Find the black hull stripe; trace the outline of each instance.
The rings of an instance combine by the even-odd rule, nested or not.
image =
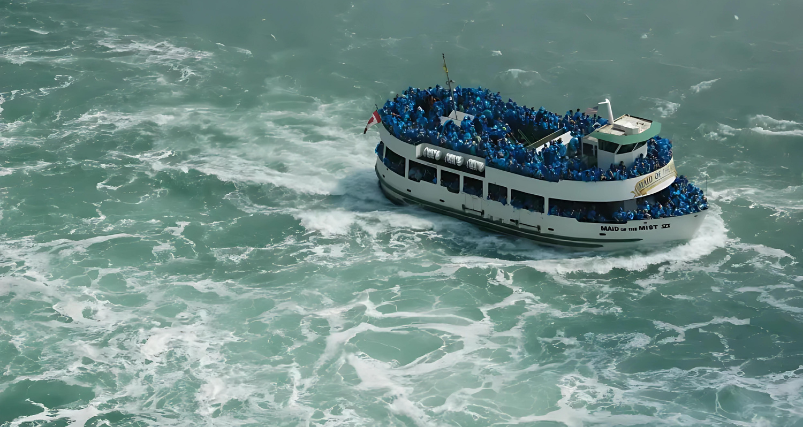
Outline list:
[[[402,193],[383,181],[375,166],[375,172],[380,182],[380,188],[387,198],[399,200],[410,203],[419,205],[427,209],[451,216],[479,226],[503,233],[527,238],[544,243],[553,245],[588,248],[599,248],[603,247],[602,243],[630,243],[642,241],[638,238],[630,239],[601,239],[583,238],[555,235],[545,235],[541,233],[522,230],[510,225],[494,222],[466,214],[454,209],[437,205],[422,199]]]

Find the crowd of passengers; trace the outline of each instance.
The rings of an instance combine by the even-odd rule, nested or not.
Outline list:
[[[573,203],[571,207],[566,207],[562,209],[556,204],[550,207],[548,214],[555,216],[570,217],[585,222],[612,223],[625,223],[631,220],[646,220],[680,216],[708,209],[707,199],[704,195],[702,190],[691,183],[682,175],[676,179],[672,185],[651,197],[640,200],[636,209],[626,211],[621,207],[607,216],[602,212],[598,212],[593,204],[583,203]],[[652,198],[652,203],[647,200]]]
[[[554,182],[561,180],[590,181],[612,181],[633,178],[652,172],[666,166],[672,157],[672,149],[671,142],[667,139],[657,136],[648,141],[647,157],[641,154],[629,168],[622,161],[617,165],[611,164],[607,171],[595,166],[589,168],[583,160],[579,138],[573,137],[568,144],[563,144],[561,138],[555,141],[547,142],[539,152],[525,149],[519,145],[509,144],[506,150],[493,150],[497,153],[496,158],[487,159],[489,166],[523,175]],[[505,151],[512,154],[511,158],[506,158],[499,154]],[[523,158],[522,163],[517,160]]]
[[[537,109],[518,105],[510,99],[505,103],[498,92],[494,93],[487,89],[457,87],[451,97],[448,89],[437,86],[427,89],[409,88],[386,103],[379,111],[383,125],[398,139],[412,143],[426,143],[485,158],[488,166],[523,175],[555,182],[560,180],[597,181],[622,180],[649,173],[666,165],[672,157],[672,148],[669,140],[656,137],[649,141],[647,156],[640,156],[634,164],[627,168],[622,162],[605,170],[587,165],[582,156],[582,137],[608,122],[605,118],[570,110],[561,116],[541,108]],[[559,140],[548,143],[539,151],[526,149],[513,135],[522,133],[531,135],[538,131],[551,133],[557,131],[571,132],[572,139],[566,144]],[[440,118],[452,114],[453,104],[456,109],[472,116],[459,121],[449,120],[442,124]]]

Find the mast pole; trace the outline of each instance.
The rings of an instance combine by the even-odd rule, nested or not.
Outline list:
[[[455,120],[457,120],[457,116],[456,112],[457,112],[454,96],[451,85],[453,82],[449,77],[448,70],[445,58],[445,54],[443,53],[442,52],[443,62],[443,68],[446,74],[447,79],[446,83],[449,89],[449,93],[452,100],[452,104],[453,110],[455,114]]]

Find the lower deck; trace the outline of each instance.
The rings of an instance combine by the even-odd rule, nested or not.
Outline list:
[[[615,249],[657,244],[691,239],[703,221],[706,211],[682,216],[647,220],[632,220],[622,224],[581,222],[573,218],[548,215],[544,209],[549,202],[528,209],[518,208],[509,203],[504,203],[461,192],[454,193],[442,185],[424,180],[414,181],[398,174],[377,159],[375,169],[383,193],[394,202],[416,204],[433,211],[452,216],[495,231],[531,239],[542,244],[583,249]]]

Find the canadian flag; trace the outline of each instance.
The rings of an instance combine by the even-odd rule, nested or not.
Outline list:
[[[368,129],[373,125],[381,122],[381,119],[379,113],[375,110],[372,114],[372,115],[367,124],[364,131],[364,134],[366,134]]]

